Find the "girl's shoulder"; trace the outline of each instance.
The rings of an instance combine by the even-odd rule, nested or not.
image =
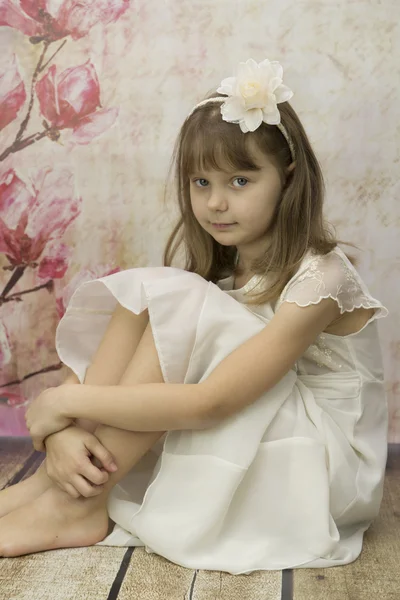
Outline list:
[[[381,302],[372,296],[365,283],[356,269],[342,250],[337,245],[332,251],[324,255],[318,254],[311,250],[307,252],[298,270],[286,285],[282,292],[275,311],[283,301],[293,302],[300,306],[306,306],[319,303],[322,299],[331,298],[337,302],[341,313],[350,312],[357,308],[375,309],[375,318],[387,316],[388,312]]]

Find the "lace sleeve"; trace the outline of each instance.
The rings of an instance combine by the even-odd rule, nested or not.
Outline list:
[[[301,307],[319,303],[322,299],[331,298],[336,301],[340,309],[341,315],[345,312],[351,312],[355,309],[360,307],[376,309],[373,318],[385,317],[388,313],[387,309],[377,300],[372,297],[363,281],[343,252],[334,250],[326,255],[314,257],[309,263],[294,276],[283,291],[279,304],[285,301],[295,303]]]

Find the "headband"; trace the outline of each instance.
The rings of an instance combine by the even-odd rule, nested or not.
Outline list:
[[[271,61],[267,59],[257,64],[252,58],[239,64],[236,77],[230,77],[222,80],[217,92],[226,96],[209,98],[200,102],[193,108],[188,117],[199,107],[209,103],[222,102],[221,111],[222,119],[231,123],[239,124],[241,131],[245,133],[255,131],[264,122],[271,125],[276,125],[287,141],[293,162],[296,156],[294,145],[286,129],[282,123],[277,104],[288,101],[293,95],[293,91],[282,83],[283,67],[276,61]]]

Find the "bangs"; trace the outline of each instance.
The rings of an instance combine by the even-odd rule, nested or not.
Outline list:
[[[180,151],[182,174],[188,177],[193,173],[214,170],[220,171],[239,170],[258,170],[262,167],[257,164],[251,151],[251,141],[257,142],[256,135],[251,133],[243,133],[238,125],[223,121],[219,110],[215,112],[215,107],[212,107],[212,111],[202,111],[198,114],[194,114],[187,126],[185,133],[182,138]]]

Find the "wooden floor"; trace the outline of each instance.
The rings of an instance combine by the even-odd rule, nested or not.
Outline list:
[[[57,550],[12,559],[0,558],[0,600],[242,600],[400,600],[400,446],[392,446],[389,451],[384,498],[379,517],[367,533],[361,558],[348,566],[326,569],[300,569],[293,571],[278,571],[260,572],[242,576],[234,576],[218,572],[195,571],[177,566],[154,554],[148,554],[143,549],[99,547]],[[33,450],[30,440],[22,438],[0,438],[0,489],[13,484],[31,475],[41,462],[43,455]]]

